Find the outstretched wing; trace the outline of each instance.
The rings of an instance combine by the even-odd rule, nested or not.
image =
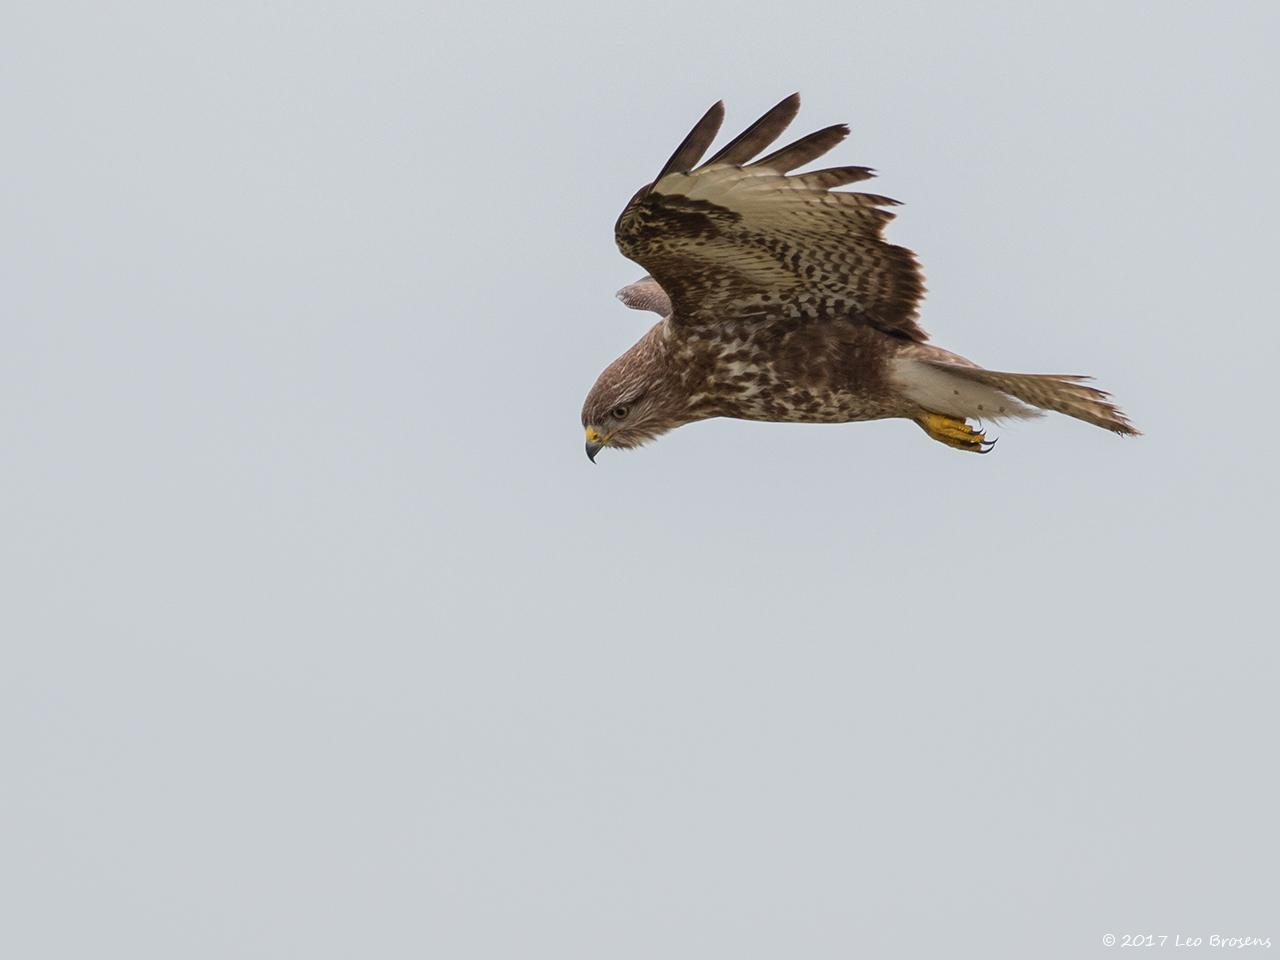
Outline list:
[[[695,167],[714,138],[723,116],[723,104],[714,105],[679,147],[653,183],[642,188],[622,212],[615,229],[621,253],[645,267],[671,299],[675,323],[708,324],[748,318],[845,319],[869,324],[891,334],[923,342],[928,336],[916,323],[917,306],[925,288],[914,253],[881,238],[884,226],[894,215],[881,208],[897,202],[874,194],[837,191],[833,188],[871,178],[873,172],[863,167],[839,167],[788,176],[789,172],[824,154],[849,134],[844,124],[823,129],[755,161],[749,162],[780,135],[799,110],[799,94],[786,98],[704,164]]]

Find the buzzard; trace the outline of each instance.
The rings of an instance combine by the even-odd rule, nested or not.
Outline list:
[[[1032,417],[1050,409],[1127,436],[1138,432],[1103,391],[1086,384],[1087,376],[997,373],[930,343],[916,316],[924,288],[916,256],[882,237],[896,201],[876,194],[836,190],[874,176],[869,168],[848,165],[792,174],[846,138],[847,125],[830,126],[754,160],[777,139],[799,111],[799,94],[789,96],[699,166],[723,120],[723,102],[710,107],[651,183],[641,188],[623,210],[614,230],[620,251],[650,274],[618,292],[625,305],[663,317],[639,341],[604,370],[587,396],[582,413],[587,455],[593,460],[602,447],[634,448],[680,425],[717,416],[764,421],[836,423],[887,418],[913,419],[930,437],[953,448],[978,453],[992,450],[981,422]]]

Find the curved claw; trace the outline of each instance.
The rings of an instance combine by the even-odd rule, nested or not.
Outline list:
[[[940,414],[929,413],[915,419],[917,423],[932,438],[951,447],[969,452],[988,453],[995,446],[996,440],[987,440],[980,421],[977,429],[969,425],[965,419]]]

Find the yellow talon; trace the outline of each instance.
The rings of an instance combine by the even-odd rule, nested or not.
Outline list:
[[[916,421],[931,438],[954,448],[979,453],[988,453],[994,446],[996,441],[986,441],[984,432],[970,427],[965,420],[939,414],[930,413],[917,418]]]

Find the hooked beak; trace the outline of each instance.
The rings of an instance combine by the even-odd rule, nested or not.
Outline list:
[[[605,445],[607,441],[607,437],[602,437],[596,429],[592,427],[587,427],[585,432],[586,438],[585,450],[589,460],[594,464],[596,455]]]

